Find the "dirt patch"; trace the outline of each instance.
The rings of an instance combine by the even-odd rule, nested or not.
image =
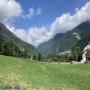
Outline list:
[[[20,75],[16,74],[13,72],[8,74],[7,74],[1,77],[0,78],[0,82],[2,86],[12,86],[10,87],[14,88],[18,86],[20,89],[21,90],[35,90],[31,88],[33,87],[31,86],[32,82],[25,81]]]
[[[0,76],[0,85],[4,86],[4,85],[8,86],[12,86],[13,89],[11,90],[16,90],[14,89],[16,85],[17,86],[20,86],[20,89],[16,89],[17,90],[77,90],[75,89],[77,88],[66,85],[62,85],[61,87],[61,84],[59,88],[59,86],[55,87],[54,86],[50,87],[47,86],[47,87],[42,86],[42,87],[33,88],[32,86],[32,82],[27,82],[29,81],[24,80],[22,76],[17,74],[13,72],[11,73],[3,75],[5,76]],[[0,90],[1,90],[1,89],[0,88]],[[4,90],[5,90],[5,89],[4,88]],[[6,88],[6,90],[7,90],[7,89]]]
[[[62,86],[57,88],[57,90],[76,90],[76,88],[71,86],[64,85]]]

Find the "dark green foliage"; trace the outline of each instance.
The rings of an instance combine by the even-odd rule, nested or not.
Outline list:
[[[73,61],[73,57],[70,55],[54,55],[52,56],[48,56],[47,58],[43,58],[44,60],[42,61],[46,61],[45,60],[49,62],[69,62]]]
[[[2,43],[0,52],[2,55],[13,56],[22,56],[20,54],[21,52],[17,46],[11,42],[9,41],[4,41],[6,42]]]
[[[73,58],[72,59],[76,61],[81,61],[82,57],[82,51],[78,46],[72,53]]]
[[[40,53],[39,54],[37,58],[37,60],[42,61],[42,57]]]
[[[37,60],[37,57],[34,55],[32,59],[35,60]]]
[[[0,48],[1,54],[7,55],[18,56],[28,57],[33,56],[33,55],[38,56],[39,53],[38,52],[35,47],[25,42],[20,39],[7,29],[4,25],[0,23]],[[24,51],[21,50],[24,49]]]

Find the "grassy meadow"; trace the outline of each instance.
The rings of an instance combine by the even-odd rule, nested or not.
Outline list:
[[[0,56],[0,86],[2,87],[2,90],[4,90],[3,88],[5,85],[8,86],[12,86],[14,89],[15,85],[16,85],[20,86],[20,90],[90,90],[90,64],[58,64],[52,63],[38,62],[31,61],[24,59],[13,57],[4,56]],[[14,90],[13,88],[12,90]]]

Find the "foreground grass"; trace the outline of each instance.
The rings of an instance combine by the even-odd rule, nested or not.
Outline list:
[[[55,64],[39,62],[33,62],[23,59],[12,57],[0,56],[0,86],[9,85],[13,87],[16,85],[19,85],[21,89],[19,90],[90,90],[90,64],[80,64],[76,65],[72,64]]]

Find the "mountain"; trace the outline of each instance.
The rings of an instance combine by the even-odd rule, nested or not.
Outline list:
[[[83,50],[86,45],[90,42],[90,32],[88,32],[84,38],[80,40],[77,44],[73,49],[73,50],[78,47],[82,50]],[[89,30],[90,30],[90,29],[89,28]]]
[[[48,54],[53,55],[54,55],[57,47],[57,43],[59,43],[59,39],[64,35],[62,34],[59,34],[55,35],[55,37],[46,42],[45,42],[41,44],[37,47],[38,49],[42,54],[43,55],[50,55]]]
[[[30,56],[38,56],[39,53],[35,47],[25,42],[20,39],[9,30],[2,24],[0,22],[0,50],[3,50],[4,49],[4,54],[8,51],[9,53],[11,49],[11,53],[12,53],[20,54],[20,52],[18,53],[16,52],[17,50],[20,51],[24,52],[25,55]],[[18,56],[20,56],[19,54]],[[2,48],[3,46],[3,49]],[[5,50],[6,49],[8,50]]]
[[[37,47],[38,49],[42,54],[43,55],[45,56],[50,55],[55,55],[56,53],[60,53],[65,51],[69,51],[72,50],[72,49],[77,47],[84,48],[85,44],[86,46],[87,44],[90,40],[90,22],[85,22],[81,24],[76,27],[70,31],[67,32],[63,34],[56,34],[53,38],[48,41],[41,44]]]

